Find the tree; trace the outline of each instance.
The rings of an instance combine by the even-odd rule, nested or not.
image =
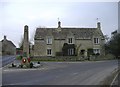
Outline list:
[[[19,48],[23,49],[23,40],[24,40],[22,36],[21,39],[19,43]]]
[[[105,41],[108,42],[110,38],[109,37],[108,35],[104,35]]]
[[[114,35],[110,40],[111,41],[108,41],[105,45],[105,50],[107,50],[107,52],[112,54],[116,56],[117,59],[119,55],[120,57],[120,34],[116,34],[118,35]]]
[[[21,37],[21,39],[19,43],[19,49],[23,50],[23,46],[24,38]],[[29,41],[29,53],[30,55],[30,50],[31,50],[33,45],[32,41]]]

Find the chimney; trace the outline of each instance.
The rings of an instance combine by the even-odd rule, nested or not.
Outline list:
[[[6,35],[4,35],[4,40],[6,40]]]
[[[62,22],[58,21],[58,26],[57,31],[60,32],[61,30],[61,23]]]
[[[97,28],[100,29],[101,29],[101,23],[99,21],[97,24]]]
[[[58,21],[58,28],[61,28],[61,23],[62,22]]]

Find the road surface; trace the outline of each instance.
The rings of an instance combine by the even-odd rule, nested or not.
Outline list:
[[[107,61],[89,62],[45,62],[41,63],[44,65],[41,68],[37,69],[3,69],[3,80],[2,84],[5,85],[98,85],[102,84],[102,82],[105,78],[106,77],[111,74],[114,69],[118,67],[118,64],[116,60],[111,60],[113,61]]]
[[[2,62],[2,67],[3,67],[8,64],[13,62],[15,60],[15,56],[11,55],[13,56],[4,56],[0,57],[0,62]]]

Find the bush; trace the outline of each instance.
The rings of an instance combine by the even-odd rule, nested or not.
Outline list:
[[[93,50],[94,49],[90,48],[88,50],[87,48],[88,54],[88,56],[92,55],[93,53],[94,55]]]
[[[21,60],[22,58],[21,54],[20,56],[19,54],[16,58],[17,60]]]
[[[108,54],[104,57],[107,59],[115,59],[115,56],[111,54]]]
[[[30,68],[32,68],[33,67],[33,63],[31,62],[30,64]]]
[[[107,53],[110,53],[116,56],[116,58],[120,56],[120,34],[116,34],[118,35],[114,35],[105,45],[105,48]]]
[[[61,52],[56,52],[56,56],[63,56],[63,53]]]

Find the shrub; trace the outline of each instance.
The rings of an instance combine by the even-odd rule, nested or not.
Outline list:
[[[32,68],[33,67],[33,63],[31,62],[30,64],[30,68]]]
[[[20,56],[19,54],[16,58],[16,59],[21,60],[22,58],[21,54]]]

